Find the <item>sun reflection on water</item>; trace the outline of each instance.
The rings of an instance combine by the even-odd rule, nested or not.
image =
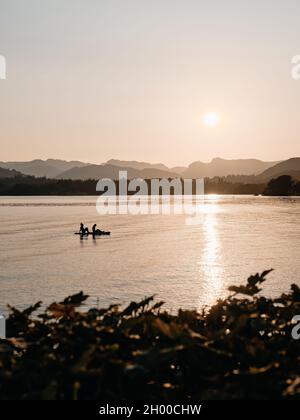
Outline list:
[[[218,221],[217,216],[220,210],[217,202],[215,200],[212,204],[211,200],[210,203],[205,203],[203,206],[205,210],[203,215],[203,219],[202,223],[205,247],[202,253],[199,263],[201,273],[204,279],[204,281],[201,286],[202,292],[200,297],[199,295],[199,306],[202,306],[203,300],[208,305],[213,305],[221,295],[224,287],[223,273],[222,248],[219,236]]]

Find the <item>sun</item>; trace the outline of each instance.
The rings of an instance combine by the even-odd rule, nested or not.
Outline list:
[[[203,119],[203,124],[208,127],[213,127],[211,128],[217,127],[220,123],[220,117],[218,113],[214,112],[211,112],[204,114]]]

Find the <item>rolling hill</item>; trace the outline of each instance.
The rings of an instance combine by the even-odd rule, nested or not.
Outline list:
[[[23,175],[22,174],[14,170],[10,170],[5,168],[0,167],[0,178],[14,178],[17,176]]]
[[[188,169],[186,168],[188,167],[180,166],[172,168],[171,168],[161,163],[154,164],[148,163],[150,162],[128,161],[124,161],[112,159],[105,164],[121,167],[131,168],[139,170],[150,169],[156,169],[161,171],[172,172],[177,174],[181,174]]]
[[[0,167],[8,169],[12,169],[20,172],[25,175],[40,177],[54,178],[62,172],[70,169],[76,166],[78,167],[87,165],[87,163],[83,163],[78,161],[72,161],[70,162],[62,160],[57,160],[53,159],[43,160],[38,159],[33,161],[25,162],[0,162]]]
[[[278,163],[279,162],[266,162],[254,159],[247,159],[227,160],[219,158],[214,158],[210,163],[196,162],[192,163],[187,170],[183,173],[184,178],[198,178],[207,177],[211,178],[216,177],[225,177],[231,175],[256,175],[262,172]]]
[[[97,180],[103,178],[107,178],[115,180],[119,179],[119,171],[127,171],[128,175],[128,179],[139,178],[147,179],[154,178],[174,178],[178,177],[178,174],[157,169],[148,169],[138,170],[133,168],[119,167],[119,166],[104,164],[106,165],[90,165],[78,168],[79,167],[73,168],[58,175],[56,178],[59,179],[84,180],[93,179]]]
[[[155,169],[165,171],[169,171],[169,169],[166,165],[162,164],[152,164],[147,162],[131,161],[130,161],[112,159],[107,162],[106,161],[106,165],[111,165],[119,167],[123,167],[130,168],[138,170],[149,169]]]
[[[279,163],[264,171],[263,173],[259,174],[258,178],[262,181],[268,181],[272,179],[272,178],[276,178],[282,175],[290,175],[296,179],[300,179],[300,158],[292,158],[285,161]]]
[[[254,183],[267,182],[271,179],[283,175],[290,175],[297,179],[300,179],[300,158],[295,157],[281,162],[267,162],[254,159],[243,159],[229,160],[217,158],[208,163],[198,161],[193,163],[187,168],[183,167],[169,168],[165,165],[134,161],[124,161],[112,159],[108,163],[100,165],[86,163],[78,161],[68,161],[56,159],[40,160],[40,159],[27,162],[0,162],[0,168],[3,168],[1,177],[3,178],[5,173],[10,177],[20,174],[38,177],[46,177],[52,179],[69,179],[76,180],[80,179],[84,180],[105,178],[118,179],[119,175],[119,171],[127,170],[129,179],[136,178],[150,179],[151,178],[175,178],[179,177],[188,178],[205,178],[227,177],[227,182]],[[8,170],[13,170],[17,172],[11,172]]]

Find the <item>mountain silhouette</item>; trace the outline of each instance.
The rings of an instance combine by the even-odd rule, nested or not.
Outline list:
[[[292,158],[285,161],[279,163],[268,169],[259,175],[258,178],[262,181],[268,181],[272,179],[272,178],[276,178],[283,175],[289,175],[296,179],[300,179],[300,157],[295,157],[297,158]]]
[[[127,171],[128,179],[139,178],[145,179],[156,178],[175,178],[179,176],[178,174],[157,169],[153,169],[149,168],[148,169],[138,170],[133,168],[123,167],[112,165],[104,164],[106,165],[90,165],[78,168],[79,167],[73,168],[60,174],[55,178],[59,179],[82,180],[107,178],[115,180],[119,179],[119,171]]]
[[[216,177],[225,177],[229,175],[256,175],[262,172],[278,163],[279,162],[266,162],[254,159],[245,159],[227,160],[219,158],[214,158],[210,163],[196,162],[192,163],[188,168],[183,174],[185,178],[198,178],[207,177],[211,178]]]
[[[229,160],[217,158],[208,163],[198,161],[193,163],[187,168],[183,167],[169,168],[165,165],[160,163],[154,164],[144,162],[119,160],[113,159],[102,165],[86,163],[79,161],[70,161],[55,159],[43,160],[39,159],[27,162],[0,162],[0,168],[7,170],[14,170],[18,172],[2,172],[2,174],[6,173],[9,178],[20,174],[38,177],[46,177],[52,179],[64,179],[81,180],[106,178],[115,179],[119,179],[119,171],[127,170],[129,179],[136,178],[150,179],[151,178],[175,178],[179,177],[192,179],[201,178],[227,177],[228,182],[252,183],[267,182],[273,178],[283,175],[290,175],[296,179],[300,179],[300,158],[296,157],[280,162],[267,162],[255,159],[241,159]]]
[[[139,170],[148,169],[156,169],[164,171],[170,171],[170,170],[166,165],[158,163],[159,164],[152,164],[147,162],[131,161],[130,161],[112,159],[107,162],[106,161],[106,165],[111,165],[119,167],[124,167],[131,168]]]
[[[0,178],[13,178],[17,176],[21,176],[22,175],[21,173],[14,170],[11,170],[3,168],[0,167]]]
[[[7,169],[12,169],[20,172],[25,175],[40,177],[54,178],[62,172],[77,166],[78,167],[87,165],[87,163],[83,163],[78,161],[73,161],[69,162],[64,160],[52,159],[45,160],[37,159],[32,161],[24,162],[0,162],[0,167]]]

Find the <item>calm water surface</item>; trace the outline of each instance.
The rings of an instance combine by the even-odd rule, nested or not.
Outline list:
[[[95,206],[96,197],[72,197],[0,198],[0,311],[4,311],[8,303],[21,309],[39,300],[47,304],[83,290],[90,295],[89,305],[108,305],[112,303],[127,303],[154,294],[166,301],[167,308],[175,310],[180,307],[197,308],[214,303],[219,297],[226,296],[228,285],[242,284],[251,273],[271,268],[275,269],[265,286],[266,294],[273,296],[287,290],[293,281],[299,284],[300,264],[300,200],[296,198],[276,198],[229,196],[208,197],[203,206],[203,212],[197,224],[186,224],[186,216],[98,216]],[[99,227],[112,231],[112,237],[81,240],[73,234],[81,221],[89,225],[97,223]]]

